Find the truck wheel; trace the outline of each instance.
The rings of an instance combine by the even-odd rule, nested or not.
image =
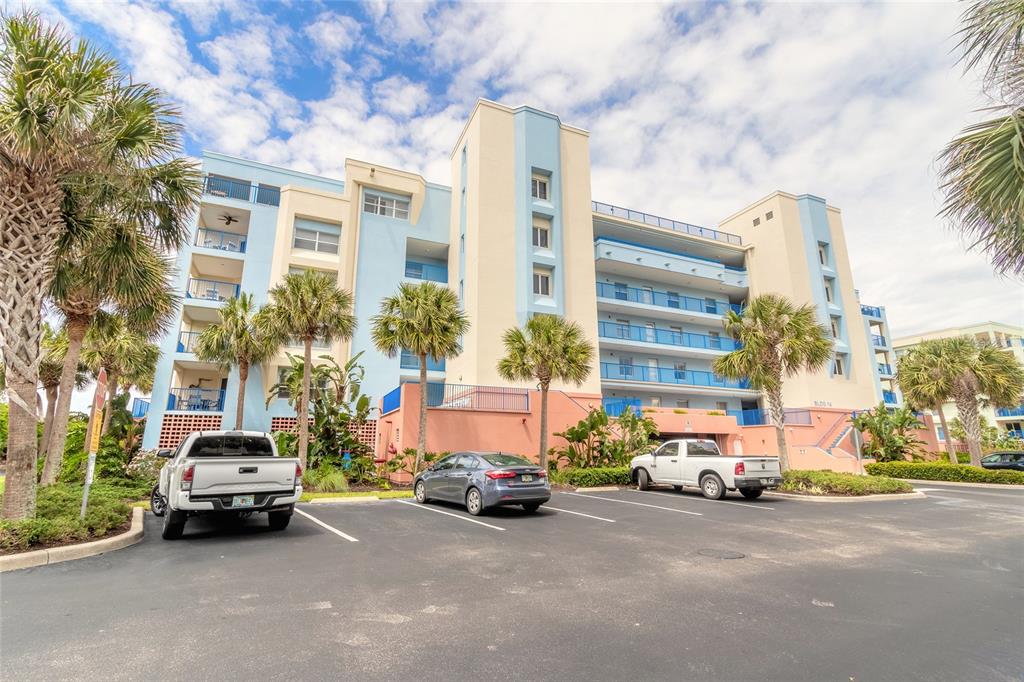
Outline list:
[[[701,480],[701,489],[704,496],[709,499],[718,500],[724,497],[726,490],[723,482],[717,474],[709,473],[704,476]]]
[[[152,489],[150,502],[151,508],[151,512],[158,517],[164,517],[166,510],[166,502],[162,495],[160,494],[158,485]]]
[[[650,486],[648,472],[644,469],[640,469],[637,473],[637,486],[639,490],[644,491],[648,490]]]
[[[288,511],[277,511],[268,513],[269,528],[274,531],[283,530],[288,526],[293,512],[290,508]]]
[[[763,494],[763,489],[742,489],[740,492],[744,498],[751,500],[759,498]]]
[[[175,540],[181,538],[187,518],[187,513],[182,511],[176,511],[168,508],[163,518],[163,524],[161,536],[166,540]]]

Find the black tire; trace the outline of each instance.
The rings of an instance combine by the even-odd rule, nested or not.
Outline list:
[[[465,501],[465,505],[469,513],[474,516],[479,516],[484,510],[482,494],[477,488],[471,487],[467,492]]]
[[[293,513],[291,509],[284,511],[279,511],[269,512],[268,514],[269,528],[274,531],[284,530],[288,526]]]
[[[762,494],[764,492],[763,489],[742,489],[740,491],[743,497],[749,500],[753,500],[759,498]]]
[[[637,473],[637,486],[639,490],[645,491],[649,489],[650,485],[650,480],[647,471],[644,469],[639,469]]]
[[[151,511],[156,517],[164,517],[166,510],[166,501],[159,492],[159,487],[155,485],[151,493],[150,505]]]
[[[181,538],[187,518],[187,512],[168,509],[163,517],[162,538],[166,540],[175,540]]]
[[[522,505],[524,510],[528,513],[533,513],[537,511],[540,507],[542,503],[526,503]]]
[[[680,485],[673,485],[672,487],[675,492],[682,492],[684,486]]]
[[[703,496],[709,499],[716,500],[722,499],[725,495],[726,489],[723,481],[717,474],[709,473],[702,477],[700,483]]]
[[[425,504],[428,500],[425,491],[425,483],[421,480],[416,482],[414,489],[414,495],[417,502],[421,504]]]

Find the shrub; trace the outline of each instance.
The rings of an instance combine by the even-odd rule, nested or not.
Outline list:
[[[575,487],[592,487],[606,485],[628,485],[631,481],[631,471],[629,466],[624,467],[608,467],[568,468],[551,473],[552,482]]]
[[[784,473],[784,481],[779,490],[814,495],[830,495],[853,496],[877,494],[888,494],[912,492],[912,486],[903,481],[882,477],[870,477],[824,470],[819,471],[803,470],[791,470]]]
[[[1007,484],[1024,485],[1024,472],[1005,470],[988,470],[983,468],[960,464],[956,465],[938,462],[926,463],[902,462],[869,463],[865,467],[869,475],[924,480]]]
[[[709,416],[725,416],[726,413],[722,411],[716,410],[712,410],[707,412],[708,417]]]
[[[349,490],[349,484],[344,472],[337,468],[323,464],[316,468],[307,469],[302,475],[302,483],[304,490],[320,492],[343,492]]]
[[[167,460],[158,456],[158,450],[154,449],[141,450],[133,456],[125,467],[125,474],[129,478],[150,484],[155,485],[158,481],[161,469]]]
[[[678,414],[688,414],[688,411],[684,409],[680,409],[676,408],[678,409],[673,409],[673,413]]]
[[[35,545],[56,544],[88,540],[103,536],[125,524],[129,520],[130,508],[128,501],[136,497],[134,489],[105,484],[96,484],[91,487],[85,520],[79,519],[82,491],[80,486],[59,484],[38,489],[36,516],[25,520],[13,521],[6,520],[0,521],[0,551],[6,552],[30,549]]]

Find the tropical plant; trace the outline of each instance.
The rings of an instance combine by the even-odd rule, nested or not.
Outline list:
[[[370,454],[370,447],[359,440],[357,435],[360,427],[368,419],[370,408],[369,396],[361,394],[359,381],[349,381],[339,394],[336,383],[333,390],[316,391],[313,398],[313,417],[312,434],[314,438],[310,446],[309,469],[321,466],[343,466],[346,452],[350,460]],[[320,375],[337,381],[345,372],[332,358],[319,367]],[[348,364],[349,377],[362,377],[362,367]]]
[[[611,430],[609,426],[609,417],[603,408],[598,408],[591,411],[575,425],[567,427],[564,432],[557,432],[553,435],[564,439],[568,444],[558,454],[557,459],[568,467],[578,468],[601,465],[601,453],[611,436]]]
[[[245,391],[251,365],[260,364],[272,358],[277,352],[284,340],[280,335],[267,332],[273,328],[261,318],[267,314],[264,309],[257,309],[252,294],[242,292],[237,298],[228,299],[219,310],[220,322],[211,325],[201,332],[196,342],[195,353],[198,359],[217,363],[224,371],[229,371],[234,367],[238,367],[239,383],[234,429],[241,430],[243,425]]]
[[[859,412],[850,420],[854,428],[863,433],[867,433],[871,438],[862,445],[862,452],[865,457],[871,457],[878,461],[886,461],[903,460],[919,451],[924,442],[916,437],[915,431],[924,427],[911,408],[905,407],[889,410],[883,402],[873,409]]]
[[[386,298],[381,303],[380,312],[372,318],[372,337],[376,348],[391,358],[405,349],[418,358],[420,395],[419,404],[419,425],[415,469],[419,470],[426,452],[427,428],[427,358],[442,359],[453,358],[461,352],[460,338],[469,330],[469,320],[460,308],[457,295],[448,288],[428,281],[417,285],[406,283],[400,284],[397,294]]]
[[[989,97],[998,104],[989,109],[996,116],[968,127],[944,149],[941,155],[941,185],[947,196],[941,213],[970,240],[970,248],[977,248],[988,254],[998,272],[1019,274],[1024,272],[1024,127],[1024,4],[1018,0],[978,0],[963,13],[959,47],[963,50],[961,61],[966,71],[980,65],[985,66],[984,85]]]
[[[560,449],[553,447],[551,451],[558,461],[571,468],[626,466],[632,457],[649,450],[651,438],[658,434],[658,428],[654,420],[630,409],[625,409],[618,418],[610,419],[604,409],[601,407],[590,411],[586,417],[564,431],[553,434],[566,440],[568,445]],[[555,462],[549,462],[550,468]]]
[[[980,444],[983,450],[1008,449],[1022,449],[1023,442],[1012,434],[1001,430],[997,426],[989,424],[987,418],[982,415],[979,420]],[[964,424],[958,416],[949,423],[949,441],[967,442],[968,438]]]
[[[930,409],[936,411],[944,434],[950,434],[943,408],[944,403],[952,399],[954,382],[954,372],[950,362],[949,339],[935,339],[926,341],[911,349],[897,361],[897,381],[909,406],[916,409]],[[952,438],[946,437],[945,442],[948,456],[952,464],[957,464],[957,456]]]
[[[594,347],[587,339],[582,327],[576,323],[550,314],[538,314],[529,319],[523,329],[515,328],[507,329],[502,337],[506,355],[498,361],[497,369],[500,376],[509,381],[538,381],[541,393],[541,412],[539,462],[542,467],[547,468],[548,414],[548,392],[553,381],[564,382],[579,386],[590,376],[594,354]]]
[[[318,339],[325,343],[330,343],[336,339],[349,340],[354,332],[357,322],[352,313],[352,297],[350,293],[338,287],[335,277],[313,270],[307,270],[299,274],[288,274],[283,282],[269,291],[270,302],[264,322],[269,336],[294,337],[302,341],[304,349],[303,378],[301,392],[301,406],[309,405],[313,339]],[[306,467],[309,444],[309,419],[305,410],[297,411],[299,436],[298,443],[298,454],[302,467]]]
[[[647,452],[651,446],[651,440],[660,434],[656,423],[653,419],[646,417],[632,409],[625,409],[613,423],[613,432],[617,433],[619,439],[623,445],[625,461],[620,464],[628,464],[628,460],[637,455]]]
[[[823,368],[832,356],[833,344],[828,331],[817,320],[817,312],[813,305],[798,306],[785,297],[775,294],[763,294],[754,298],[741,313],[729,310],[724,321],[724,330],[741,343],[741,347],[716,360],[712,368],[718,374],[731,379],[747,379],[752,387],[763,392],[767,401],[770,419],[775,428],[781,468],[784,472],[790,467],[784,425],[784,409],[782,395],[784,379],[802,371],[815,372]]]
[[[127,79],[113,59],[81,42],[74,45],[59,28],[46,27],[36,13],[24,13],[0,17],[0,187],[0,270],[0,332],[11,410],[6,486],[0,518],[21,519],[32,515],[35,504],[37,446],[34,408],[42,327],[42,303],[52,283],[54,257],[62,243],[85,238],[91,224],[66,222],[63,207],[69,194],[95,214],[114,204],[121,219],[170,249],[179,246],[187,233],[183,222],[199,193],[199,176],[192,162],[177,157],[181,150],[178,112],[166,104],[159,90]]]

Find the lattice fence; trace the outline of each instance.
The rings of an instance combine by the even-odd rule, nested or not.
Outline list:
[[[188,434],[198,431],[220,430],[222,426],[222,415],[216,414],[189,414],[169,413],[164,415],[158,442],[158,449],[175,449]]]
[[[357,430],[356,435],[360,442],[372,448],[376,447],[377,425],[377,420],[366,420]],[[283,431],[290,432],[295,432],[297,429],[297,417],[272,417],[271,422],[271,432]]]

